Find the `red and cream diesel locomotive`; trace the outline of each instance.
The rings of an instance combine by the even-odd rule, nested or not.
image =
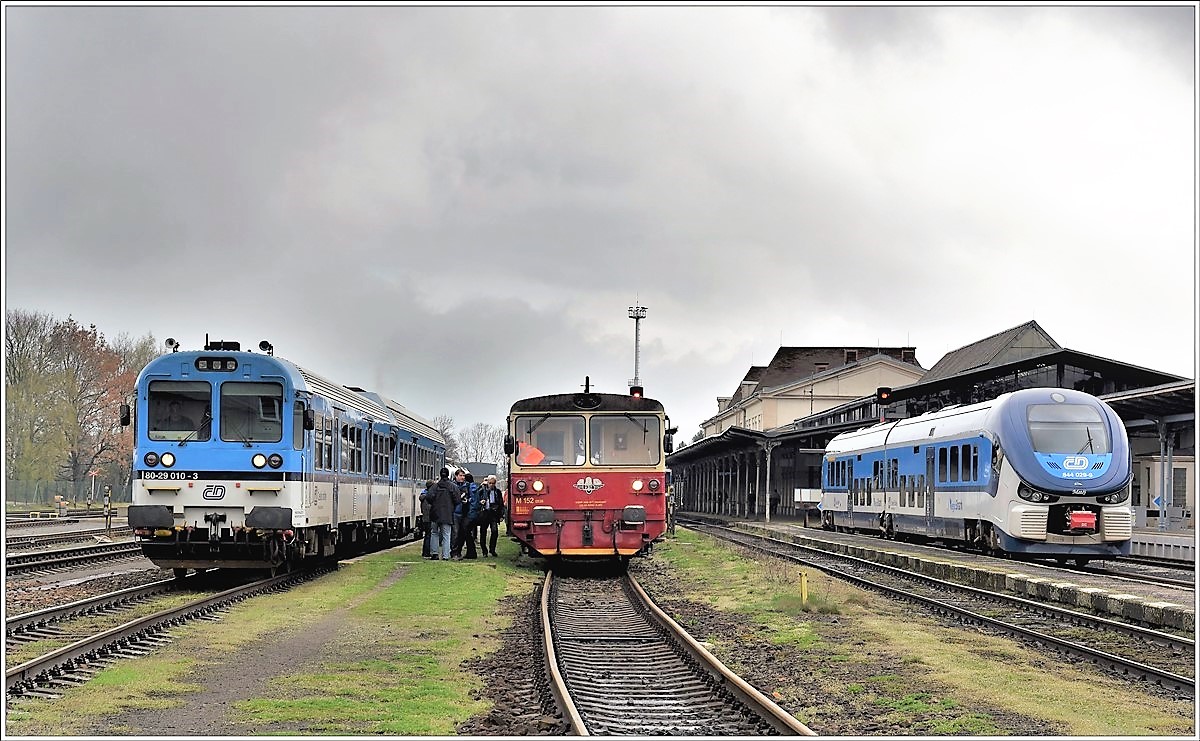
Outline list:
[[[522,544],[522,552],[550,558],[585,559],[625,559],[649,552],[655,540],[666,532],[668,513],[668,476],[664,457],[673,450],[673,429],[661,403],[643,396],[641,387],[632,387],[629,395],[592,392],[586,378],[583,392],[532,397],[513,403],[508,418],[504,449],[509,462],[507,522],[509,533]]]

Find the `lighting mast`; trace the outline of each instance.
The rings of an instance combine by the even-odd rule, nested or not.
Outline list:
[[[630,389],[641,386],[639,374],[640,362],[640,321],[646,317],[647,309],[642,306],[631,306],[628,310],[628,317],[635,320],[635,352],[634,377],[629,383]]]

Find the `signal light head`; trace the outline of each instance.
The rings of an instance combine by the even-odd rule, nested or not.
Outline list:
[[[877,402],[884,404],[890,403],[892,393],[892,389],[889,387],[878,387],[876,393]]]
[[[644,393],[643,386],[630,386],[630,395],[635,398],[642,398]]]

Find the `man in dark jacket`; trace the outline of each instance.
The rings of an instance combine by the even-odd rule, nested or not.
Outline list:
[[[457,487],[449,480],[449,470],[443,467],[440,471],[440,478],[427,496],[430,506],[430,521],[432,525],[432,532],[430,542],[432,560],[450,560],[450,554],[452,525],[454,517],[453,513],[458,493]]]
[[[498,524],[503,517],[503,500],[502,491],[496,487],[497,478],[495,475],[490,475],[485,479],[484,486],[479,492],[480,514],[477,523],[479,530],[479,543],[484,555],[496,556],[496,546],[498,538]]]
[[[459,469],[456,473],[456,479],[459,489],[460,507],[456,512],[456,527],[452,549],[452,558],[456,560],[477,558],[475,523],[478,513],[477,485],[469,472]],[[462,550],[465,543],[466,555],[462,556]]]

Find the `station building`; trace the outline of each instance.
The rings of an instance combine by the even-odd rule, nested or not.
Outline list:
[[[793,517],[815,522],[824,447],[835,435],[886,420],[902,419],[953,404],[980,402],[1023,387],[1055,387],[1082,390],[1105,399],[1125,422],[1135,460],[1132,499],[1137,526],[1172,530],[1195,529],[1195,380],[1063,348],[1034,320],[951,351],[927,371],[917,364],[914,348],[780,348],[768,366],[752,366],[731,396],[717,398],[718,414],[702,423],[703,438],[668,455],[678,505],[681,510],[738,517]],[[885,404],[876,399],[879,387],[892,389]]]

